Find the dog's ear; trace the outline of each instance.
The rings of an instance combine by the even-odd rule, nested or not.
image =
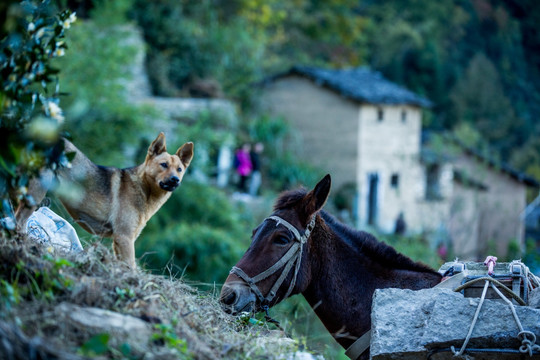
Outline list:
[[[148,154],[149,156],[153,156],[158,155],[164,152],[166,152],[166,143],[165,136],[163,132],[160,132],[160,133],[157,137],[151,144],[148,149]]]
[[[194,154],[194,146],[193,142],[188,142],[183,145],[177,150],[176,154],[184,165],[187,168],[191,162],[192,159]]]

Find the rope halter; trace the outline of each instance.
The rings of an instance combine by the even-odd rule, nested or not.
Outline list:
[[[278,216],[274,215],[267,218],[263,221],[272,220],[276,222],[276,227],[281,224],[290,230],[294,236],[295,243],[290,248],[283,256],[280,260],[266,270],[253,277],[249,277],[241,268],[235,266],[231,269],[230,274],[234,274],[240,277],[249,286],[260,302],[262,307],[268,306],[276,295],[278,290],[281,286],[293,266],[295,266],[294,275],[287,291],[283,299],[287,298],[291,293],[296,283],[298,273],[300,268],[303,246],[307,241],[315,225],[316,213],[314,213],[302,236],[299,231],[290,223]],[[256,284],[274,274],[283,267],[281,274],[265,297]]]

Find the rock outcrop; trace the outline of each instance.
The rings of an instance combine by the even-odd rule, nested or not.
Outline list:
[[[371,357],[378,360],[397,359],[412,359],[426,358],[430,352],[434,353],[433,359],[452,359],[453,353],[448,351],[436,352],[454,346],[459,350],[464,342],[480,300],[476,298],[466,298],[460,293],[456,293],[448,289],[428,289],[417,291],[397,289],[380,289],[375,292],[372,310],[372,324]],[[508,304],[502,301],[485,299],[467,348],[485,348],[518,350],[521,344],[517,337],[519,330]],[[540,340],[540,310],[527,306],[514,306],[524,330],[533,331]],[[519,359],[521,354],[483,353],[470,353],[469,359]]]

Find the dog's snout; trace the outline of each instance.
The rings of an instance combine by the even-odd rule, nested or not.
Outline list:
[[[180,178],[177,176],[174,175],[169,178],[165,180],[160,182],[159,184],[162,189],[168,191],[172,191],[176,189],[180,184]]]

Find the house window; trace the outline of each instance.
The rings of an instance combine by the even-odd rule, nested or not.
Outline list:
[[[402,110],[401,115],[401,119],[402,123],[405,123],[407,120],[407,114],[406,110]]]
[[[392,174],[390,180],[390,184],[392,188],[397,189],[399,188],[399,175],[397,173],[393,173],[395,174]]]
[[[382,122],[384,118],[384,113],[383,109],[379,108],[377,111],[377,120],[380,122]]]
[[[439,164],[429,164],[426,169],[426,192],[425,194],[426,200],[441,200],[442,198],[440,186],[440,168]]]

